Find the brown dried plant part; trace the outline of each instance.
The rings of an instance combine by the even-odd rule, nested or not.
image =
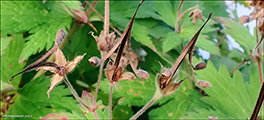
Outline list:
[[[92,57],[88,60],[91,65],[95,67],[98,67],[99,66],[101,62],[100,58],[99,58],[95,56]]]
[[[184,49],[182,53],[180,55],[175,63],[171,69],[172,73],[172,77],[171,75],[170,78],[167,80],[165,85],[167,86],[170,82],[173,76],[177,70],[178,70],[179,66],[187,54],[190,50],[192,47],[193,49],[196,42],[201,31],[206,24],[209,20],[211,17],[212,13],[210,13],[207,20],[206,21],[203,25],[197,32],[193,37],[191,40]],[[189,60],[191,60],[190,58]]]
[[[100,37],[94,36],[94,33],[92,32],[90,32],[92,36],[93,36],[97,43],[98,49],[103,52],[107,52],[108,51],[113,47],[114,43],[114,41],[116,37],[114,33],[115,32],[113,32],[109,34],[106,33],[105,30],[102,30],[99,36]]]
[[[47,90],[48,99],[50,96],[49,94],[52,89],[63,80],[63,78],[66,74],[71,72],[76,66],[83,58],[86,54],[86,52],[84,55],[80,56],[78,56],[71,61],[66,61],[65,57],[61,50],[60,49],[56,49],[58,50],[55,53],[55,64],[60,68],[58,69],[54,69],[54,67],[44,66],[45,67],[40,67],[37,69],[42,69],[54,73],[54,76],[53,74],[51,85],[48,91]]]
[[[58,49],[59,49],[59,45],[63,42],[66,35],[66,34],[65,30],[61,29],[56,33],[54,46],[43,56],[35,62],[30,65],[24,69],[20,72],[16,74],[9,79],[10,84],[12,80],[12,79],[18,75],[24,73],[38,68],[39,67],[44,66],[48,65],[46,66],[50,66],[53,64],[51,63],[46,63],[48,64],[42,63],[40,63],[48,57],[55,51]]]
[[[190,13],[189,17],[192,17],[193,15],[193,21],[192,19],[193,24],[196,24],[196,19],[200,19],[203,23],[204,21],[204,20],[202,16],[202,11],[198,8],[195,9],[195,10]]]

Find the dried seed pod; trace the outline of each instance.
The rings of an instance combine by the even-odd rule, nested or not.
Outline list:
[[[204,20],[202,16],[202,11],[198,9],[196,9],[190,13],[189,17],[192,17],[193,15],[193,22],[192,20],[193,24],[196,24],[196,19],[199,19],[203,21],[204,23]]]
[[[167,68],[163,70],[161,74],[160,83],[160,88],[162,89],[166,87],[165,84],[168,79],[169,79],[172,74],[172,73],[171,69],[167,69]]]
[[[246,15],[244,15],[240,17],[240,21],[243,23],[247,23],[251,21],[251,20],[250,16]]]
[[[195,65],[194,70],[200,70],[206,68],[206,66],[207,66],[205,62],[199,62],[199,63]]]
[[[197,82],[197,86],[200,87],[204,88],[211,87],[213,85],[211,83],[206,81],[201,80]]]
[[[55,44],[59,45],[58,46],[63,42],[66,35],[66,33],[64,29],[60,29],[56,34],[55,39]]]
[[[137,74],[136,72],[137,77],[139,77],[141,79],[148,79],[150,76],[148,72],[144,70],[141,69],[137,70]]]
[[[93,57],[92,57],[88,60],[91,65],[95,67],[99,66],[101,62],[100,58],[99,58],[95,56]]]
[[[208,120],[218,120],[218,118],[213,116],[209,116]]]

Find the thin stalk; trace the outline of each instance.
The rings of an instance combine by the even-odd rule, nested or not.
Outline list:
[[[242,62],[229,72],[229,76],[230,75],[236,70],[240,68],[246,61],[247,60],[243,59]]]
[[[86,12],[86,16],[89,17],[90,13],[91,13],[92,9],[90,6],[89,8]],[[95,6],[97,4],[98,0],[95,0],[92,4],[92,6]]]
[[[75,98],[78,102],[79,103],[86,107],[90,112],[91,109],[88,105],[84,103],[80,97],[79,97],[77,93],[73,87],[70,83],[66,75],[64,77],[64,81],[68,87]]]
[[[258,113],[263,102],[264,98],[264,85],[262,82],[262,87],[261,87],[257,101],[251,116],[250,119],[251,120],[256,120]]]
[[[99,89],[102,76],[103,69],[104,63],[105,62],[101,62],[100,64],[99,73],[98,77],[97,84],[95,92],[94,97],[92,104],[95,105],[96,104],[97,96]],[[103,58],[104,57],[106,53],[105,52],[101,52],[101,58]]]
[[[97,115],[96,111],[94,111],[93,114],[96,120],[100,120],[99,119]]]
[[[114,85],[110,84],[110,88],[109,97],[109,119],[112,120],[112,101],[113,89]]]
[[[135,114],[135,115],[130,118],[130,120],[135,120],[141,115],[150,107],[151,107],[151,105],[155,103],[157,101],[154,96],[143,108],[140,108],[142,109]]]
[[[90,6],[88,7],[91,7],[94,12],[103,20],[104,20],[104,17],[91,5],[88,1],[84,1]],[[117,33],[118,33],[119,36],[122,36],[122,34],[114,27],[110,24],[108,25]]]
[[[189,76],[190,73],[188,67],[188,61],[185,57],[184,59],[184,63],[186,70],[186,71]],[[191,87],[192,90],[193,88],[193,84],[190,78],[189,77],[188,75],[190,85]],[[181,44],[182,49],[184,49],[183,46],[183,44]]]
[[[177,18],[175,27],[175,31],[178,33],[180,33],[180,25],[181,19],[179,19],[179,18],[181,11],[184,0],[181,0],[177,11]]]
[[[177,19],[181,19],[184,15],[185,14],[189,11],[200,7],[198,5],[194,5],[196,6],[189,8],[180,14]]]
[[[72,28],[71,28],[69,32],[65,37],[64,41],[63,42],[59,47],[59,49],[62,49],[70,39],[75,33],[77,31],[84,25],[82,24],[74,24]],[[39,70],[35,75],[33,78],[33,80],[40,76],[44,73],[44,70]],[[53,53],[47,60],[47,62],[51,62],[55,59],[55,55]]]
[[[110,12],[109,5],[109,0],[105,0],[105,11],[104,24],[104,29],[107,35],[108,35],[109,31],[109,10]]]
[[[261,60],[258,56],[256,57],[259,71],[260,79],[260,83],[263,84],[263,72]]]

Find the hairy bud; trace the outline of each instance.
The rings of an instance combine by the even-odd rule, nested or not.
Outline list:
[[[101,61],[98,57],[94,56],[95,57],[92,57],[88,60],[91,65],[95,67],[99,66],[101,62]]]
[[[201,62],[197,64],[196,64],[194,68],[194,70],[200,70],[206,68],[206,66],[207,66],[205,62]]]
[[[197,82],[197,86],[200,87],[204,88],[211,87],[213,85],[211,83],[206,81],[201,80]]]
[[[148,79],[150,76],[148,72],[144,70],[141,69],[137,70],[137,71],[136,75],[141,79]]]
[[[55,39],[55,44],[59,45],[58,46],[63,42],[66,35],[66,33],[64,29],[60,29],[56,34]]]

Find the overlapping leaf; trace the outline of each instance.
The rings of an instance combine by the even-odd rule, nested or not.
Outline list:
[[[58,4],[54,1],[48,2],[45,4],[49,7],[47,9],[41,2],[27,1],[2,1],[1,4],[1,18],[1,31],[9,34],[25,32],[29,31],[31,35],[27,38],[28,42],[23,46],[23,49],[19,59],[20,63],[25,60],[30,56],[39,52],[45,48],[45,46],[47,51],[51,47],[54,42],[56,32],[60,29],[70,25],[71,19],[69,15],[64,9],[63,7]]]
[[[7,39],[11,39],[11,41],[10,43],[4,51],[2,51],[6,54],[1,55],[1,81],[8,83],[9,78],[15,74],[22,70],[25,65],[25,63],[18,64],[18,57],[21,53],[22,49],[22,47],[24,43],[23,35],[21,34],[16,34],[7,38]],[[21,76],[17,76],[19,77],[14,78],[14,80],[12,83],[12,85],[16,88],[18,88],[20,82]],[[2,45],[2,41],[1,39],[1,43]]]
[[[226,68],[224,65],[221,65],[218,72],[214,67],[211,61],[209,61],[205,70],[197,71],[196,72],[197,76],[199,79],[209,81],[212,85],[213,86],[205,89],[203,90],[210,96],[206,97],[202,97],[202,100],[212,106],[213,106],[213,109],[207,110],[204,108],[196,108],[196,113],[190,112],[187,113],[188,117],[183,117],[186,118],[197,118],[199,115],[199,118],[208,119],[210,115],[211,116],[215,116],[219,118],[220,119],[245,119],[250,117],[256,101],[256,97],[257,96],[252,97],[252,92],[256,96],[258,92],[260,88],[260,84],[255,83],[256,79],[251,79],[251,85],[248,85],[250,84],[244,82],[241,73],[237,71],[235,71],[233,78],[230,77]],[[256,67],[251,67],[251,72],[255,72]],[[253,74],[252,77],[254,77]],[[200,112],[203,111],[205,112]]]
[[[18,94],[17,94],[15,103],[11,105],[6,115],[32,115],[32,119],[38,119],[47,115],[50,113],[68,112],[70,112],[74,111],[80,113],[81,113],[81,109],[77,106],[77,101],[75,100],[71,97],[66,96],[71,95],[70,90],[66,88],[63,86],[59,86],[55,87],[53,91],[50,94],[51,96],[48,100],[46,92],[48,89],[50,85],[50,78],[40,77],[30,82],[23,87],[22,90],[18,91]]]

